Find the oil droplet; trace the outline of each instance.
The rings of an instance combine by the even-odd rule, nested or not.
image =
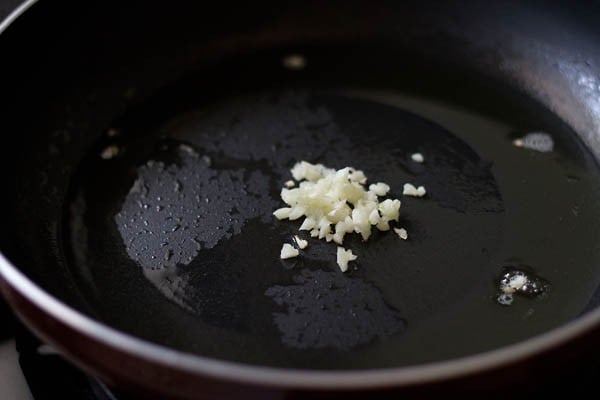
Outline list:
[[[109,137],[114,137],[119,135],[119,130],[115,128],[110,128],[106,131],[106,135]]]
[[[579,182],[580,178],[574,175],[570,174],[568,175],[567,176],[567,181],[570,183],[574,183]]]
[[[572,214],[577,217],[579,214],[579,210],[578,206],[573,206],[571,212],[572,210]]]
[[[553,138],[549,134],[542,132],[531,132],[520,138],[515,139],[512,144],[517,147],[521,147],[540,152],[549,152],[553,151],[554,146],[554,142]]]
[[[505,306],[511,306],[514,300],[513,294],[507,293],[503,293],[499,295],[498,294],[497,301],[498,303]]]
[[[514,301],[514,295],[519,295],[531,298],[539,297],[545,293],[549,288],[549,283],[544,279],[536,275],[527,268],[506,267],[499,281],[499,289],[500,293],[497,297],[497,302],[502,305],[506,306],[511,305]]]
[[[180,144],[179,147],[179,149],[188,155],[192,157],[197,157],[198,155],[194,149],[190,146],[186,144]]]
[[[113,144],[106,147],[101,151],[100,156],[102,159],[107,160],[111,159],[115,157],[119,154],[119,147]]]
[[[282,59],[282,64],[286,69],[297,71],[301,70],[305,68],[307,63],[306,59],[303,55],[299,54],[289,54]]]

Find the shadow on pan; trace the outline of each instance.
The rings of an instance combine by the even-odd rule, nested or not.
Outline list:
[[[500,66],[509,55],[510,44],[490,47],[491,38],[471,38],[482,26],[460,30],[458,21],[430,31],[403,17],[411,38],[394,36],[395,23],[373,10],[357,24],[372,27],[365,37],[347,27],[359,5],[346,9],[338,30],[327,30],[329,7],[285,27],[280,24],[299,10],[273,9],[255,20],[235,16],[228,27],[196,23],[192,17],[148,7],[132,24],[128,9],[107,20],[111,29],[95,30],[105,9],[82,12],[83,17],[41,40],[12,73],[34,78],[14,86],[15,100],[6,113],[6,126],[26,155],[7,151],[2,160],[9,196],[2,201],[11,212],[2,240],[3,252],[46,290],[94,319],[138,337],[185,352],[254,365],[310,369],[366,369],[408,366],[469,355],[511,344],[560,326],[596,305],[593,299],[599,282],[598,257],[599,178],[596,163],[571,126],[503,77]],[[400,225],[408,229],[409,241],[401,241],[391,232],[378,232],[367,244],[352,236],[344,243],[360,257],[345,275],[335,265],[335,245],[314,240],[293,263],[279,261],[279,248],[296,233],[299,223],[275,220],[270,213],[281,205],[278,194],[294,163],[301,159],[337,168],[351,165],[364,171],[370,181],[390,183],[392,196],[402,198]],[[524,268],[549,281],[549,292],[538,298],[517,297],[509,308],[497,303],[500,277],[507,267]],[[540,131],[553,139],[552,152],[542,152],[515,146],[513,139]],[[5,35],[4,47],[15,53],[38,37],[25,31],[27,20]],[[442,9],[436,14],[407,5],[406,14],[439,24],[447,12],[460,20],[481,9],[474,5],[468,13]],[[402,197],[401,188],[406,181],[427,187],[428,195],[421,199]],[[41,4],[24,17],[43,23]],[[421,152],[426,162],[415,164],[410,155]],[[27,109],[18,106],[35,94]],[[377,30],[370,25],[375,17],[381,22]]]

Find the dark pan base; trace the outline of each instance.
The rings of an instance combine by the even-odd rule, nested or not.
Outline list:
[[[557,230],[596,230],[592,220],[581,219],[578,214],[596,213],[597,178],[579,145],[554,127],[545,128],[557,138],[556,151],[546,154],[513,146],[511,136],[526,133],[517,122],[492,119],[429,100],[358,89],[312,90],[296,86],[311,72],[284,72],[271,54],[228,63],[170,86],[146,103],[116,119],[78,171],[65,215],[65,246],[73,273],[102,321],[146,339],[202,355],[260,365],[315,369],[352,369],[402,366],[467,355],[509,344],[564,323],[582,311],[598,284],[598,274],[585,251],[592,242],[553,233]],[[342,274],[335,263],[335,244],[309,239],[310,246],[297,260],[281,261],[278,256],[282,243],[290,241],[301,222],[277,221],[271,212],[280,206],[279,193],[293,163],[303,159],[339,168],[349,165],[363,169],[372,182],[389,182],[394,197],[401,197],[403,183],[425,184],[429,194],[423,199],[403,197],[402,217],[397,226],[407,227],[411,240],[404,242],[392,232],[375,234],[367,244],[350,235],[344,244],[360,256],[349,272]],[[527,264],[551,282],[550,293],[538,299],[518,298],[510,309],[497,305],[498,281],[505,267]],[[219,96],[216,102],[203,94],[217,90],[206,79],[221,83],[223,74],[248,78],[235,83],[246,90]],[[252,86],[279,72],[283,88],[253,95]],[[304,54],[312,68],[328,73],[327,59],[309,51]],[[399,107],[407,107],[452,128],[454,132]],[[426,156],[425,164],[414,163],[409,156],[418,151]],[[118,149],[114,157],[106,158],[106,149]],[[236,64],[256,74],[236,72]]]

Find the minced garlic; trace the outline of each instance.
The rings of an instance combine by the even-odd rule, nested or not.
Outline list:
[[[406,229],[402,228],[394,228],[395,233],[402,239],[405,240],[409,239],[408,238],[408,234]]]
[[[367,179],[362,171],[349,167],[338,170],[328,168],[320,164],[312,164],[302,160],[292,168],[291,173],[295,180],[299,181],[298,187],[281,189],[281,197],[288,206],[277,210],[273,213],[276,218],[294,220],[304,218],[299,230],[306,230],[313,237],[342,244],[345,234],[353,232],[360,234],[365,241],[369,239],[373,226],[382,231],[390,230],[389,221],[398,221],[401,202],[397,199],[387,199],[380,202],[378,198],[386,195],[391,188],[382,182],[369,185],[369,190],[364,190]],[[337,263],[344,272],[347,268],[347,262],[355,260],[356,256],[350,253],[351,257],[347,258],[345,264]]]
[[[337,263],[341,270],[343,272],[347,271],[348,267],[348,263],[349,261],[353,261],[357,259],[357,256],[353,254],[351,249],[346,250],[342,247],[338,247],[337,250]]]
[[[296,236],[295,234],[294,239],[299,249],[305,249],[308,245],[308,241],[301,239],[297,234]]]
[[[414,185],[410,183],[405,183],[403,189],[403,195],[408,196],[418,197],[422,197],[425,196],[426,192],[424,186],[415,187]]]
[[[299,255],[299,251],[296,249],[291,245],[287,243],[284,243],[281,250],[280,257],[282,259],[287,259],[296,257]]]

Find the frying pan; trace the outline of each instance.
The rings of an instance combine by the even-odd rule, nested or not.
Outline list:
[[[2,25],[3,132],[2,179],[1,288],[6,299],[24,322],[72,361],[110,385],[155,398],[362,396],[369,392],[392,397],[401,393],[478,393],[507,382],[527,384],[526,370],[551,374],[552,367],[598,350],[600,260],[599,229],[600,90],[597,4],[486,2],[437,3],[355,2],[156,4],[105,1],[100,4],[57,2],[26,3]],[[345,275],[335,266],[335,246],[314,240],[298,260],[280,262],[278,249],[298,231],[294,221],[276,221],[270,214],[280,206],[279,191],[299,159],[339,168],[349,165],[364,170],[370,180],[390,183],[393,196],[403,198],[401,224],[410,231],[405,243],[389,232],[377,233],[367,244],[352,236],[344,243],[360,256]],[[509,308],[497,303],[499,278],[509,269],[520,269],[544,281],[548,289],[539,297],[516,296]],[[514,146],[514,139],[534,132],[551,140],[551,151]],[[406,181],[426,185],[429,194],[423,199],[404,198],[399,190]],[[425,164],[412,163],[410,154],[423,152]]]

